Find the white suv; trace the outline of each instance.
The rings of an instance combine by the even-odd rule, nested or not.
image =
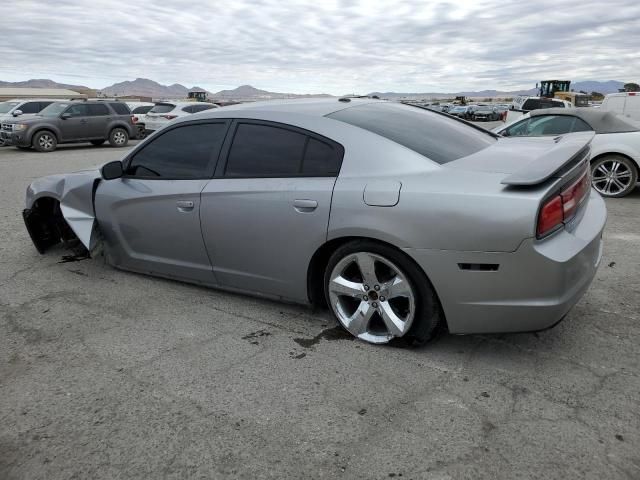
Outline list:
[[[4,121],[11,120],[18,116],[30,117],[35,115],[49,105],[54,102],[54,100],[48,99],[13,99],[0,103],[0,124]],[[0,147],[4,145],[4,141],[0,138]]]
[[[176,118],[196,113],[213,108],[219,108],[218,105],[204,102],[159,102],[145,115],[145,131],[148,134],[163,127],[170,121]]]

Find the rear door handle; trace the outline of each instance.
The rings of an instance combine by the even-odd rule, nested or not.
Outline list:
[[[194,202],[192,201],[177,201],[176,203],[178,211],[183,212],[185,212],[192,211],[194,207]]]
[[[314,211],[318,207],[318,202],[314,200],[306,199],[296,199],[293,203],[294,208],[301,213],[306,213]]]

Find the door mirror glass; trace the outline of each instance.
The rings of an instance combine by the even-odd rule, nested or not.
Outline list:
[[[72,117],[71,113],[67,112],[63,113],[62,113],[60,117],[61,119],[65,120]]]
[[[111,180],[116,179],[122,177],[123,173],[122,161],[113,161],[106,164],[102,167],[101,172],[103,179],[107,180]]]
[[[16,117],[17,117],[23,114],[23,111],[18,109],[19,110],[14,110],[12,113],[13,116]]]

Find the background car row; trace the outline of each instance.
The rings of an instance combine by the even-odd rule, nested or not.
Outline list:
[[[141,102],[124,102],[108,100],[59,101],[52,99],[15,99],[0,103],[0,146],[14,146],[21,149],[34,149],[40,152],[54,151],[58,144],[90,142],[98,147],[107,141],[114,147],[126,146],[130,139],[142,138],[146,135],[160,128],[173,119],[213,108],[219,108],[216,104],[201,102],[163,102],[159,103]]]

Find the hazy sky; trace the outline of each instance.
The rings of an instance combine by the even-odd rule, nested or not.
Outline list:
[[[247,83],[267,90],[300,93],[366,93],[374,90],[411,92],[530,88],[541,79],[640,81],[640,2],[636,0],[540,0],[420,1],[416,0],[358,1],[353,0],[304,2],[281,0],[181,1],[21,0],[2,7],[0,18],[0,79],[14,81],[40,77],[98,88],[123,80],[145,77],[164,83],[181,83],[189,87],[196,85],[215,91]]]

